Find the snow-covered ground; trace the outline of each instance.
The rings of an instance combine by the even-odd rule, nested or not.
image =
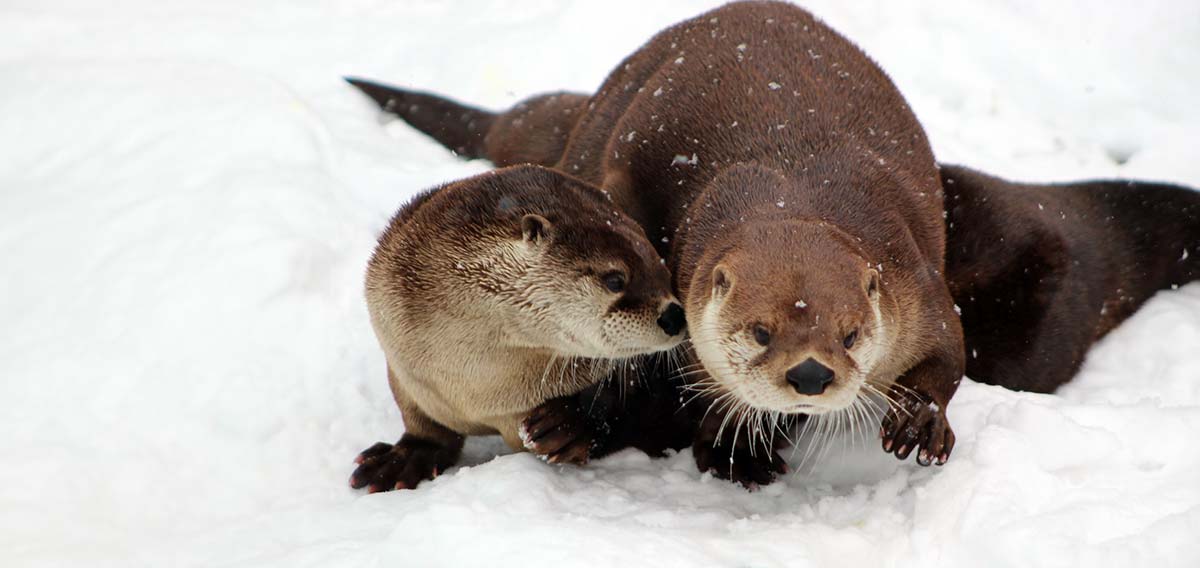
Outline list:
[[[898,463],[875,448],[834,449],[818,467],[754,493],[696,473],[689,451],[661,461],[625,452],[584,469],[552,467],[483,438],[468,445],[468,464],[416,490],[365,496],[346,487],[355,453],[378,440],[396,440],[402,429],[359,291],[364,264],[389,214],[421,188],[487,169],[487,163],[463,163],[402,124],[381,125],[370,104],[338,78],[351,73],[429,89],[498,108],[539,90],[595,88],[617,61],[664,26],[702,11],[708,2],[397,2],[5,0],[0,15],[0,566],[407,566],[543,565],[766,566],[1198,566],[1200,558],[1200,284],[1162,294],[1093,350],[1083,372],[1057,396],[1018,394],[966,381],[949,409],[960,442],[949,464],[934,470]],[[1134,175],[1200,186],[1200,3],[1007,0],[984,3],[819,0],[809,7],[878,58],[918,111],[940,157],[1024,180]]]

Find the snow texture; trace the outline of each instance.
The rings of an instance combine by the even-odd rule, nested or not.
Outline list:
[[[495,438],[470,441],[464,465],[415,490],[367,495],[346,486],[357,451],[402,433],[360,293],[364,264],[389,215],[418,190],[489,169],[485,162],[462,162],[402,123],[381,124],[371,103],[339,79],[344,73],[379,78],[499,108],[540,90],[593,90],[616,63],[663,27],[704,10],[707,2],[308,2],[7,0],[0,8],[0,540],[4,566],[904,566],[1198,566],[1200,554],[1200,284],[1161,293],[1092,351],[1082,373],[1057,395],[1020,394],[965,381],[948,410],[960,442],[942,469],[900,464],[876,448],[839,441],[817,467],[752,493],[695,471],[690,451],[657,461],[629,451],[581,468],[550,466],[526,454],[509,455]],[[881,62],[926,125],[939,158],[1024,180],[1059,180],[1121,175],[1199,185],[1200,3],[1191,0],[1127,3],[1083,1],[916,2],[816,0],[808,6]]]

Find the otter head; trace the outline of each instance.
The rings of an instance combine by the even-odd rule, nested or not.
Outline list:
[[[638,224],[622,212],[598,189],[566,175],[546,169],[524,166],[516,168],[526,173],[523,183],[537,182],[551,198],[543,200],[523,200],[522,206],[513,208],[515,225],[512,236],[526,269],[516,284],[520,299],[521,321],[528,323],[525,336],[567,355],[595,358],[626,357],[671,349],[681,342],[685,334],[684,310],[671,291],[670,273]]]
[[[692,278],[688,302],[693,346],[716,388],[755,408],[782,413],[820,414],[845,409],[854,403],[887,348],[888,339],[881,309],[882,284],[879,272],[871,266],[849,236],[826,223],[777,219],[749,224],[732,237],[731,245],[704,261]]]

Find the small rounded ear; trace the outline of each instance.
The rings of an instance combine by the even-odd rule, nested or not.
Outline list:
[[[712,270],[712,295],[714,299],[719,299],[724,297],[729,291],[733,284],[732,276],[727,268],[723,265],[719,265]]]
[[[526,214],[521,221],[522,232],[524,241],[533,244],[540,244],[550,237],[551,223],[545,218],[536,214]]]
[[[879,273],[876,269],[872,268],[867,271],[864,283],[865,290],[871,299],[875,299],[879,295],[880,279]]]

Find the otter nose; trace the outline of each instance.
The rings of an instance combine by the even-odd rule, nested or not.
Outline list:
[[[833,381],[835,374],[832,370],[813,359],[809,358],[802,363],[786,371],[786,379],[798,393],[806,395],[817,395],[824,392],[828,384]]]
[[[686,324],[684,311],[679,303],[672,302],[660,315],[656,323],[670,336],[675,336],[682,332]]]

